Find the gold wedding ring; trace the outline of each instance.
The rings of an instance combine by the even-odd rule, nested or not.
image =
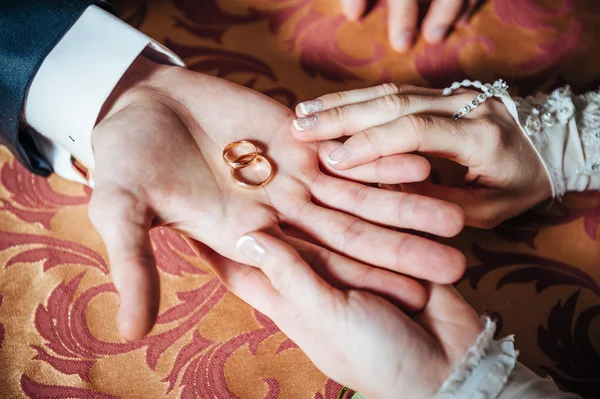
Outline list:
[[[233,169],[237,169],[245,167],[253,163],[258,155],[258,151],[255,145],[250,142],[245,140],[236,141],[229,144],[224,148],[222,156],[225,162]]]
[[[254,171],[247,171],[248,167],[238,168],[231,168],[231,175],[235,182],[241,187],[253,189],[264,187],[269,183],[273,176],[273,169],[269,161],[261,155],[257,155],[251,165]],[[243,177],[244,172],[251,172],[253,176]]]
[[[264,187],[270,182],[274,174],[272,165],[265,157],[259,154],[255,145],[245,139],[228,144],[223,151],[223,159],[230,168],[231,175],[235,183],[244,188],[253,189]]]

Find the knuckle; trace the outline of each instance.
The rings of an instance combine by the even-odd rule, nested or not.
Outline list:
[[[369,189],[368,187],[363,185],[359,185],[354,191],[353,196],[353,198],[355,206],[358,206],[364,202],[368,195]]]
[[[389,175],[387,172],[387,168],[385,168],[383,162],[382,164],[381,159],[377,159],[379,160],[376,160],[373,167],[374,167],[374,174],[376,179],[378,183],[387,183],[387,176]]]
[[[410,100],[406,96],[392,95],[387,95],[382,97],[378,100],[383,108],[394,115],[401,115],[405,113],[408,109],[410,104]]]
[[[364,267],[358,274],[358,275],[355,281],[359,282],[362,284],[368,284],[369,280],[371,280],[375,272],[376,274],[377,268],[369,267]]]
[[[378,151],[379,147],[378,136],[375,130],[371,129],[367,129],[360,133],[358,139],[361,144],[361,148],[363,146],[371,153],[377,154],[380,152]]]
[[[403,234],[398,236],[398,240],[396,244],[394,250],[396,262],[396,271],[401,272],[405,269],[404,265],[402,264],[402,260],[407,258],[406,257],[408,253],[412,252],[410,242],[413,240],[409,240],[409,235]]]
[[[348,98],[348,96],[346,92],[342,91],[338,92],[337,92],[334,94],[335,98],[335,102],[339,104],[345,104]]]
[[[403,127],[407,134],[413,138],[417,143],[421,140],[423,136],[427,131],[431,122],[429,118],[424,116],[409,115],[400,119]]]
[[[470,103],[473,98],[478,96],[481,92],[468,88],[463,88],[462,95],[463,102],[468,103]]]
[[[381,85],[378,87],[379,91],[382,96],[398,94],[400,90],[399,86],[393,83],[385,83]]]
[[[403,95],[407,95],[410,93],[412,93],[420,89],[420,87],[412,85],[401,85],[400,87],[399,85],[398,93],[396,94]]]
[[[330,110],[329,113],[333,122],[338,124],[342,124],[345,122],[346,118],[346,112],[345,107],[341,106],[343,107],[337,107]]]
[[[365,223],[360,220],[356,219],[346,227],[343,237],[344,237],[343,252],[346,253],[354,246],[357,241],[362,235],[364,231],[365,227]]]
[[[396,200],[396,212],[395,212],[397,224],[400,225],[406,224],[406,215],[413,215],[416,205],[415,201],[416,197],[413,195],[408,194],[398,195],[398,197]]]
[[[144,270],[149,270],[155,263],[155,259],[152,252],[140,252],[138,253],[130,254],[123,256],[120,260],[120,262],[128,267],[136,267],[143,271]]]
[[[287,292],[293,283],[293,277],[291,273],[288,268],[272,268],[270,271],[270,279],[271,283],[275,289],[279,292]]]

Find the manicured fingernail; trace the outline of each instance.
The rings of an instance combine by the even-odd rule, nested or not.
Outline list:
[[[342,161],[348,156],[350,152],[346,146],[343,145],[339,147],[328,156],[327,161],[332,165],[338,164]]]
[[[322,111],[324,107],[324,103],[321,99],[317,99],[315,100],[314,100],[303,102],[299,104],[301,111],[304,115],[309,115]]]
[[[318,122],[318,120],[317,116],[312,116],[308,117],[298,118],[293,121],[294,126],[298,131],[302,131],[311,129],[317,126]]]
[[[433,42],[440,42],[444,37],[446,33],[446,28],[435,28],[431,33],[431,38]]]
[[[260,263],[265,254],[265,250],[260,246],[252,236],[246,235],[237,240],[236,245],[240,253],[251,260],[256,263]]]
[[[392,43],[396,51],[404,51],[408,50],[411,46],[413,41],[413,33],[409,31],[405,31],[393,36]]]

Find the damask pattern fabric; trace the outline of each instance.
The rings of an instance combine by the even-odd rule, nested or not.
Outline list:
[[[277,398],[336,399],[342,387],[319,373],[297,347],[265,317],[229,293],[179,235],[162,227],[151,232],[161,277],[163,299],[157,326],[144,340],[128,344],[119,337],[115,321],[118,300],[108,274],[109,267],[103,245],[87,218],[88,188],[52,176],[48,179],[32,175],[5,150],[0,148],[0,398],[158,398]],[[346,21],[336,1],[304,0],[170,0],[166,1],[132,0],[121,4],[123,18],[180,55],[191,69],[224,77],[260,91],[290,106],[324,93],[390,81],[440,87],[465,78],[491,81],[503,77],[519,97],[568,84],[579,93],[600,83],[600,4],[595,0],[487,0],[468,24],[460,25],[444,44],[428,45],[420,41],[411,53],[395,54],[387,44],[383,2],[376,3],[371,14],[360,23]],[[479,312],[487,312],[498,322],[498,335],[515,334],[521,361],[533,370],[586,397],[600,398],[600,192],[567,195],[562,202],[542,206],[491,231],[468,230],[449,242],[467,253],[470,267],[457,288]]]

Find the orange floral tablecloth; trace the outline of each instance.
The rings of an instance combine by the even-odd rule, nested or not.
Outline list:
[[[86,216],[91,190],[53,176],[46,180],[27,173],[5,149],[0,149],[0,398],[10,398],[266,398],[336,399],[341,387],[318,372],[297,347],[266,318],[226,291],[180,236],[166,229],[154,229],[152,236],[161,274],[163,299],[158,324],[147,339],[131,344],[120,339],[115,323],[117,296],[110,282],[104,247]],[[122,17],[183,56],[191,69],[228,78],[270,95],[290,106],[323,93],[388,81],[436,86],[467,77],[487,81],[503,76],[520,95],[569,83],[578,91],[598,84],[600,76],[600,3],[596,0],[487,0],[468,24],[458,27],[443,45],[427,45],[421,42],[409,54],[395,54],[385,41],[385,9],[381,2],[374,4],[372,13],[359,24],[344,20],[337,0],[132,0],[121,4]],[[468,254],[470,268],[458,288],[478,311],[490,311],[498,318],[501,334],[516,333],[522,361],[542,375],[548,375],[568,389],[600,399],[600,242],[597,236],[600,219],[600,192],[568,196],[563,203],[531,212],[492,231],[467,231],[451,242]]]

